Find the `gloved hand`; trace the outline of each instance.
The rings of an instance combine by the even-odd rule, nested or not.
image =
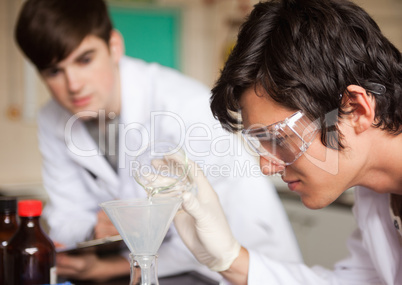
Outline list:
[[[177,230],[183,241],[200,263],[204,264],[214,271],[223,271],[228,269],[239,254],[241,246],[233,236],[217,195],[209,183],[203,172],[197,164],[189,160],[188,178],[197,186],[198,190],[197,196],[190,192],[183,193],[183,202],[182,206],[184,210],[177,213],[174,222]]]

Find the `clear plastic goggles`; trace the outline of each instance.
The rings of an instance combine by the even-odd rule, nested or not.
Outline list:
[[[242,135],[252,149],[259,155],[265,158],[275,165],[290,165],[302,155],[308,148],[318,133],[320,128],[318,122],[313,122],[304,115],[302,111],[298,111],[284,120],[271,125],[253,129],[246,129],[242,130]]]

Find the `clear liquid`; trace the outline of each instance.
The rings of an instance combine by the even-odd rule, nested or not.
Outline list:
[[[145,190],[147,194],[148,200],[151,201],[152,197],[157,193],[159,192],[157,188],[156,190],[156,188],[147,186],[146,188],[145,186]]]
[[[176,187],[176,184],[180,182],[179,180],[171,177],[161,177],[145,186],[144,187],[145,190],[147,194],[147,196],[149,200],[154,196],[157,194],[165,192],[166,194],[174,192],[176,190],[180,190]]]

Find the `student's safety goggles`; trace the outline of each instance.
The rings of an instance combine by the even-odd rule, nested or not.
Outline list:
[[[246,129],[242,130],[242,135],[252,149],[259,155],[265,158],[275,165],[281,165],[285,166],[291,164],[299,158],[308,148],[318,133],[320,128],[318,122],[313,122],[304,115],[302,111],[298,111],[284,120],[267,126],[253,129]]]

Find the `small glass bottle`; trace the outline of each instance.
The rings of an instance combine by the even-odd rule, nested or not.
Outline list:
[[[15,233],[18,228],[17,215],[17,199],[13,197],[0,197],[0,284],[5,284],[5,264],[4,252],[9,240]]]
[[[5,255],[7,264],[6,285],[12,285],[17,284],[21,285],[46,284],[56,284],[57,279],[56,272],[56,256],[55,247],[53,243],[43,230],[40,224],[40,218],[42,211],[42,202],[38,200],[24,200],[18,202],[18,214],[20,218],[20,224],[18,230],[9,242],[6,248]]]

